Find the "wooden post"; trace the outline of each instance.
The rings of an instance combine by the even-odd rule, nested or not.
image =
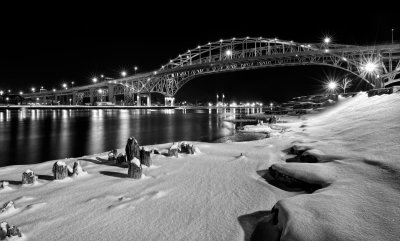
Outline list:
[[[133,158],[132,160],[128,162],[129,166],[128,167],[128,177],[131,178],[136,179],[140,179],[142,175],[142,168],[140,162],[140,160],[136,158]]]
[[[129,162],[134,158],[140,159],[140,148],[138,142],[135,138],[131,137],[130,137],[127,142],[125,150],[127,158],[128,163]]]
[[[146,166],[149,167],[151,166],[152,162],[150,154],[151,154],[151,151],[143,149],[145,148],[143,146],[142,149],[140,151],[140,158],[141,164]]]
[[[126,155],[122,154],[124,153],[119,153],[116,159],[116,164],[120,164],[128,162],[126,160],[126,157],[127,159]]]
[[[64,162],[60,161],[56,161],[58,162],[54,163],[52,171],[54,176],[54,179],[58,180],[59,179],[63,179],[68,176],[68,169],[67,165]]]
[[[84,173],[85,173],[85,172],[81,166],[79,161],[76,161],[73,166],[73,175],[76,176],[80,175]]]
[[[113,150],[109,152],[108,157],[108,161],[114,162],[116,159],[117,155],[117,151],[118,150],[114,149]]]
[[[29,169],[25,171],[22,175],[22,184],[33,184],[37,181],[37,177],[32,170]]]

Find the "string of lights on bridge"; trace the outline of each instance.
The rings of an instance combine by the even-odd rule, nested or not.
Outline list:
[[[362,70],[367,75],[372,75],[379,79],[379,67],[378,60],[370,58],[360,67],[361,72]],[[329,53],[329,45],[333,42],[331,36],[325,36],[322,40],[324,52]],[[113,80],[113,78],[106,77],[106,76],[102,74],[99,76],[95,76],[90,79],[94,83],[101,82],[99,81]],[[227,48],[224,53],[226,57],[232,57],[234,53],[233,49]],[[128,72],[126,70],[122,70],[119,74],[123,78],[128,76]],[[13,90],[9,89],[6,91],[0,90],[0,95],[7,94],[11,94]],[[65,82],[61,84],[62,88],[61,89],[67,90],[70,86]],[[231,41],[235,41],[235,37],[230,40],[228,39],[224,40],[222,39],[218,42]],[[36,93],[36,88],[32,87],[30,90],[32,93]],[[138,69],[136,65],[133,69],[136,76]],[[42,85],[39,91],[48,91]],[[329,89],[333,89],[333,83],[329,84],[328,83]],[[55,92],[58,90],[54,87],[51,91]],[[71,87],[76,83],[70,81]],[[17,92],[21,95],[25,93],[22,91]],[[344,61],[349,61],[344,57],[341,59]],[[165,65],[161,66],[161,70],[164,70]],[[311,45],[301,46],[311,48]],[[155,75],[159,72],[155,71],[152,73]],[[278,38],[275,38],[275,41],[278,41]],[[200,46],[196,47],[200,49]],[[392,31],[393,33],[393,28]],[[393,38],[392,41],[393,43]]]

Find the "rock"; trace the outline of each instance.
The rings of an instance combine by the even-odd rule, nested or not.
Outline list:
[[[122,153],[119,153],[116,159],[116,164],[120,164],[128,162],[126,160],[126,155]]]
[[[1,223],[0,224],[0,239],[5,239],[6,237],[10,237],[15,236],[22,237],[22,234],[19,228],[15,226],[10,226],[7,222],[3,222]]]
[[[32,170],[29,169],[25,171],[22,175],[22,184],[32,184],[36,183],[37,179],[37,177]]]
[[[81,166],[79,161],[76,161],[73,166],[73,176],[78,176],[84,173],[86,173]]]
[[[311,149],[306,151],[305,151],[301,154],[300,159],[301,162],[310,163],[315,163],[319,162],[320,158],[321,155],[325,155],[322,152],[316,149]]]
[[[118,150],[114,149],[108,153],[108,161],[114,162],[116,159],[117,155],[117,151]]]
[[[139,159],[135,158],[132,159],[132,160],[128,162],[128,177],[131,178],[136,179],[140,179],[142,175],[142,169],[141,164]]]
[[[308,183],[288,175],[279,171],[279,169],[276,169],[274,165],[272,165],[268,170],[269,174],[277,181],[280,183],[284,184],[286,186],[294,188],[300,188],[310,193],[314,192],[316,190],[321,188],[321,186],[316,184],[310,183]]]
[[[174,143],[169,149],[168,152],[168,156],[173,157],[171,156],[179,157],[178,152],[179,154],[179,149],[178,145]]]
[[[290,149],[289,154],[301,155],[304,152],[310,149],[309,147],[297,145],[293,145]]]
[[[13,201],[10,201],[6,202],[3,206],[3,207],[0,211],[0,213],[4,212],[10,209],[14,209],[14,203]]]
[[[142,149],[140,151],[140,158],[141,164],[146,166],[149,167],[151,166],[152,162],[150,154],[151,154],[151,151],[147,150],[142,147]]]
[[[159,150],[157,148],[153,148],[152,152],[154,153],[152,154],[160,154]]]
[[[58,180],[63,179],[68,176],[68,169],[67,165],[64,162],[60,161],[56,161],[58,162],[54,163],[52,171],[54,176],[54,179]]]

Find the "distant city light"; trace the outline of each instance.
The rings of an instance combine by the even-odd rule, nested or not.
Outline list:
[[[12,91],[9,89],[8,92],[9,93]]]
[[[225,55],[228,56],[232,56],[232,50],[229,49],[225,51]]]

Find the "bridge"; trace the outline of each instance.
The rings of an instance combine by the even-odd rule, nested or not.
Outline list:
[[[82,105],[86,103],[93,104],[97,101],[106,101],[126,105],[151,105],[151,93],[159,93],[165,95],[165,105],[174,105],[174,96],[186,83],[197,77],[217,73],[283,66],[316,65],[331,66],[348,72],[366,82],[374,88],[381,88],[400,81],[400,43],[377,44],[372,46],[349,45],[326,43],[299,43],[291,41],[286,41],[275,38],[256,38],[246,37],[242,38],[223,39],[198,46],[183,53],[172,59],[160,68],[154,71],[100,82],[95,84],[56,91],[48,91],[24,94],[24,97],[33,101],[54,100],[64,104]]]

